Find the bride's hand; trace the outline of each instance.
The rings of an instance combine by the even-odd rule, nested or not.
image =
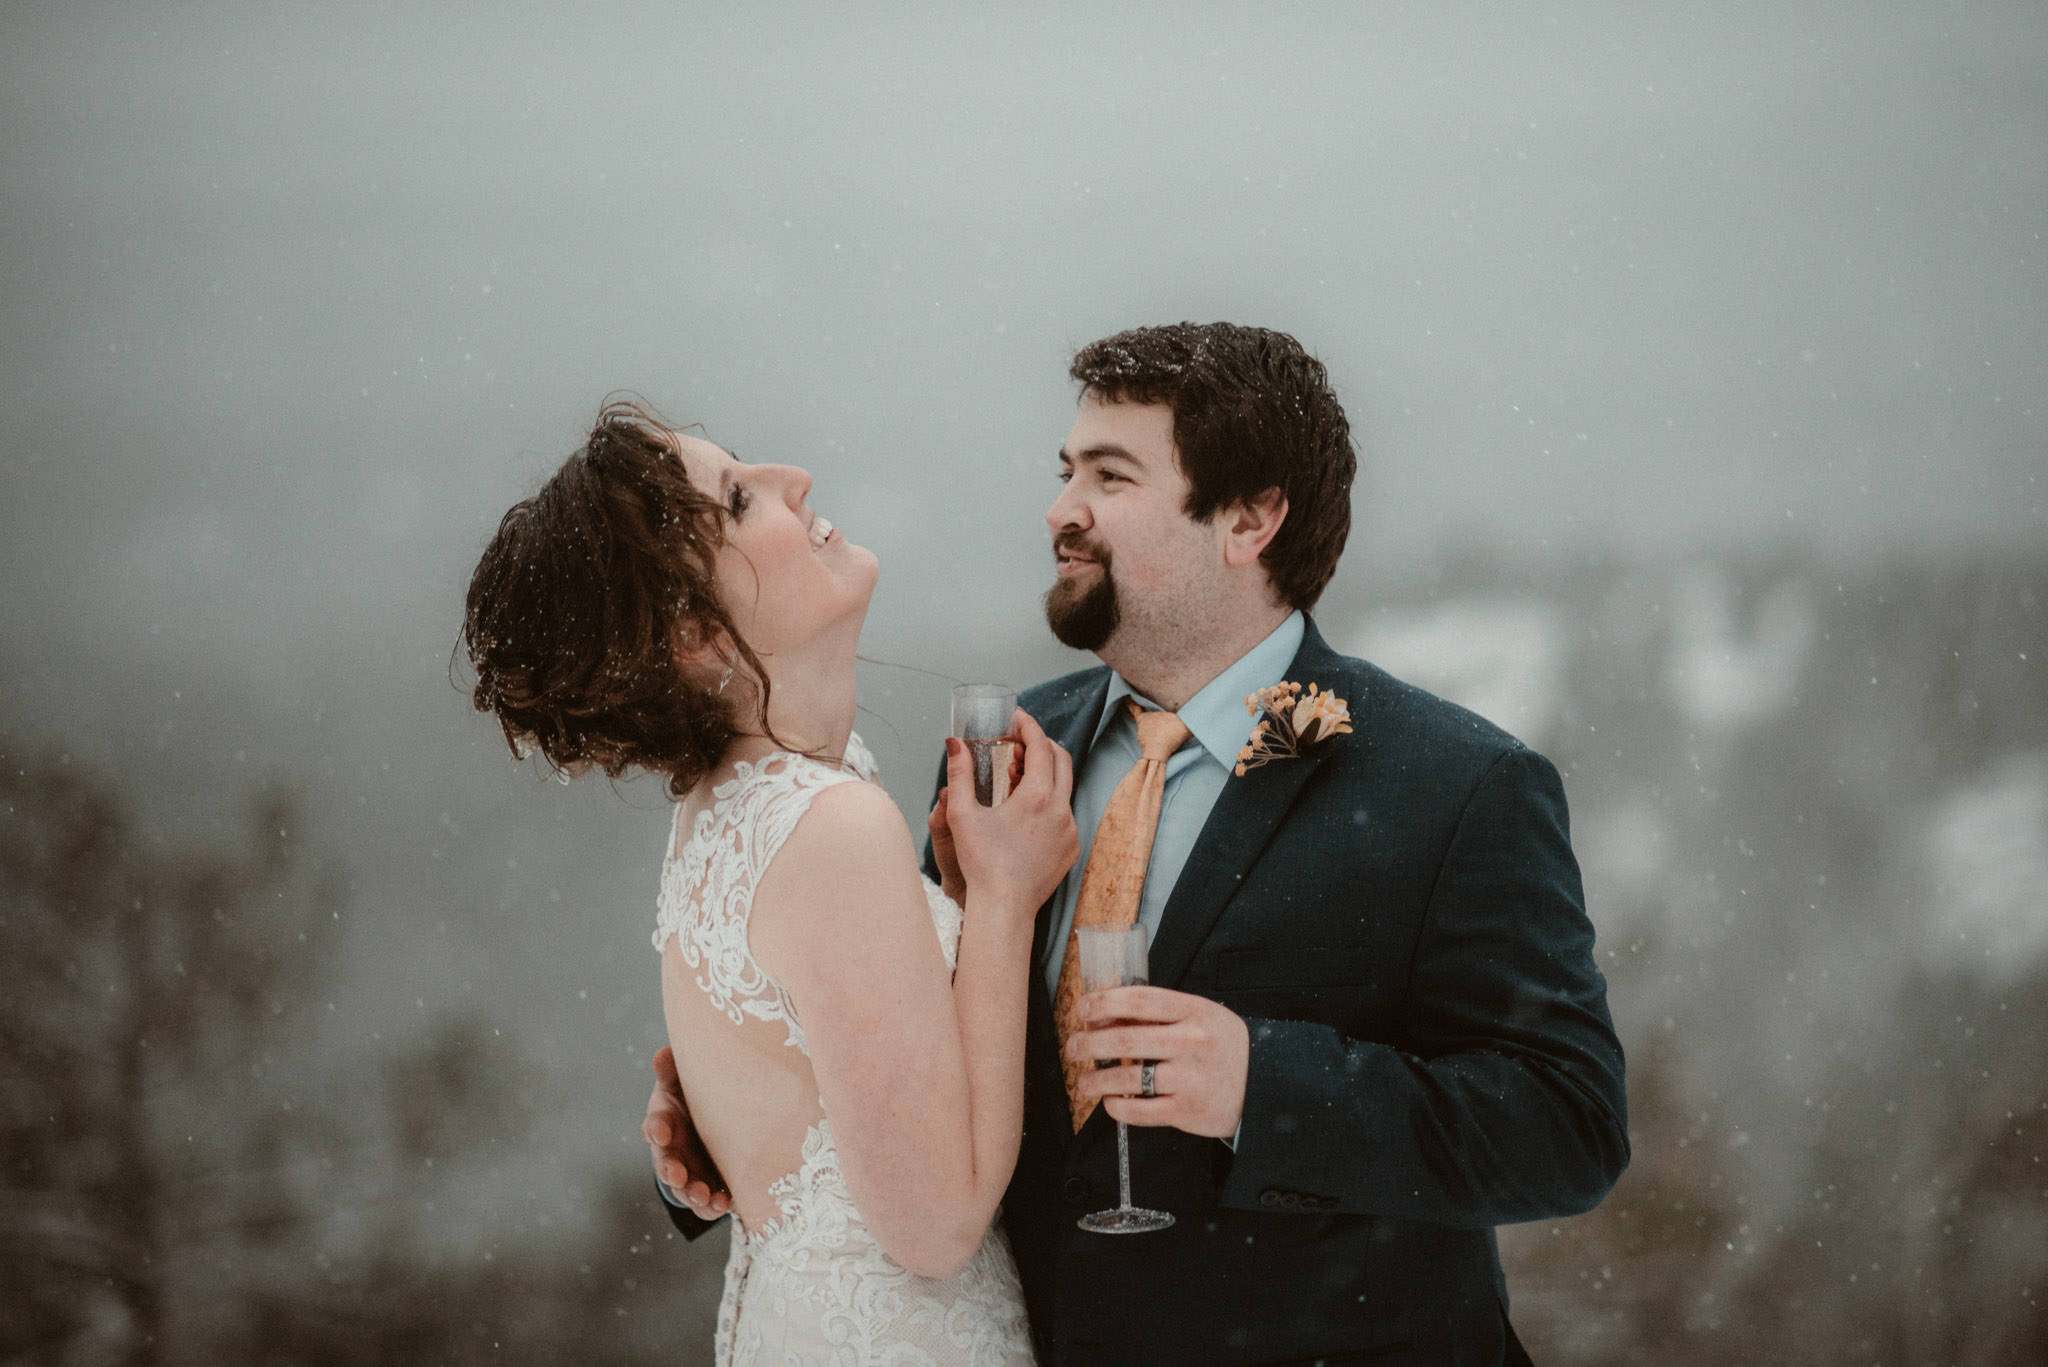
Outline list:
[[[938,869],[941,890],[954,903],[964,907],[966,900],[966,884],[960,869],[951,831],[948,801],[954,790],[949,784],[939,789],[933,808],[928,817],[928,833],[933,860]],[[1006,792],[1014,788],[1022,775],[1023,757],[1022,746],[1012,748]]]
[[[961,876],[961,858],[952,851],[952,821],[946,809],[946,799],[952,796],[952,783],[945,783],[932,803],[932,814],[923,822],[932,839],[932,863],[938,864],[938,889],[958,906],[967,906],[967,879]],[[1010,782],[1003,786],[1007,794],[1024,776],[1024,746],[1012,746],[1010,753]]]
[[[1022,773],[1001,805],[987,809],[974,802],[972,760],[964,743],[947,740],[948,784],[946,801],[934,811],[934,854],[944,875],[949,857],[965,888],[1018,902],[1027,914],[1034,914],[1071,867],[1079,849],[1071,808],[1072,758],[1026,713],[1018,711],[1017,720],[1023,754]],[[941,809],[948,836],[942,846],[936,827]]]
[[[960,869],[949,820],[948,803],[953,790],[950,784],[940,789],[928,819],[928,831],[932,856],[940,875],[940,885],[944,894],[956,904],[964,907],[966,898],[965,881]]]

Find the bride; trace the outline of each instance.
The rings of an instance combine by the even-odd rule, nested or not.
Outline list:
[[[642,769],[665,775],[676,806],[662,871],[656,931],[668,1032],[691,1115],[731,1194],[735,1219],[715,1342],[717,1363],[1029,1364],[1031,1351],[1018,1277],[996,1211],[1020,1148],[1026,993],[1034,913],[1075,859],[1070,758],[1020,711],[1022,773],[1001,807],[942,800],[930,823],[945,888],[922,877],[909,832],[854,732],[856,643],[878,573],[878,561],[807,506],[810,477],[796,467],[746,464],[713,443],[670,429],[636,404],[610,403],[583,445],[537,494],[506,513],[470,584],[463,640],[477,676],[474,705],[496,715],[517,755],[536,749],[561,774]],[[949,740],[950,792],[973,791],[963,748]]]

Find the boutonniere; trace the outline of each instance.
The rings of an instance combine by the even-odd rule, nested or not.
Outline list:
[[[1311,747],[1335,736],[1352,732],[1347,701],[1333,693],[1321,691],[1317,685],[1283,682],[1249,695],[1246,700],[1247,713],[1260,719],[1253,725],[1250,740],[1239,753],[1233,773],[1240,775],[1274,760],[1304,756]]]

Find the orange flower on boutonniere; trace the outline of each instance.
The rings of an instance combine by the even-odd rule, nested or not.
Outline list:
[[[1332,737],[1352,732],[1347,701],[1310,683],[1305,691],[1300,683],[1282,682],[1246,697],[1247,713],[1260,719],[1254,724],[1249,742],[1240,752],[1233,772],[1238,776],[1273,760],[1303,756],[1309,748]]]

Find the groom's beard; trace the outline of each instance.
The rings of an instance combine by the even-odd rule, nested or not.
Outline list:
[[[1106,547],[1085,543],[1076,536],[1055,540],[1055,551],[1066,548],[1095,560],[1099,572],[1095,582],[1083,588],[1078,579],[1059,580],[1045,595],[1044,608],[1049,627],[1058,640],[1069,647],[1090,652],[1099,651],[1114,634],[1121,621],[1121,610],[1112,574],[1111,554]]]

